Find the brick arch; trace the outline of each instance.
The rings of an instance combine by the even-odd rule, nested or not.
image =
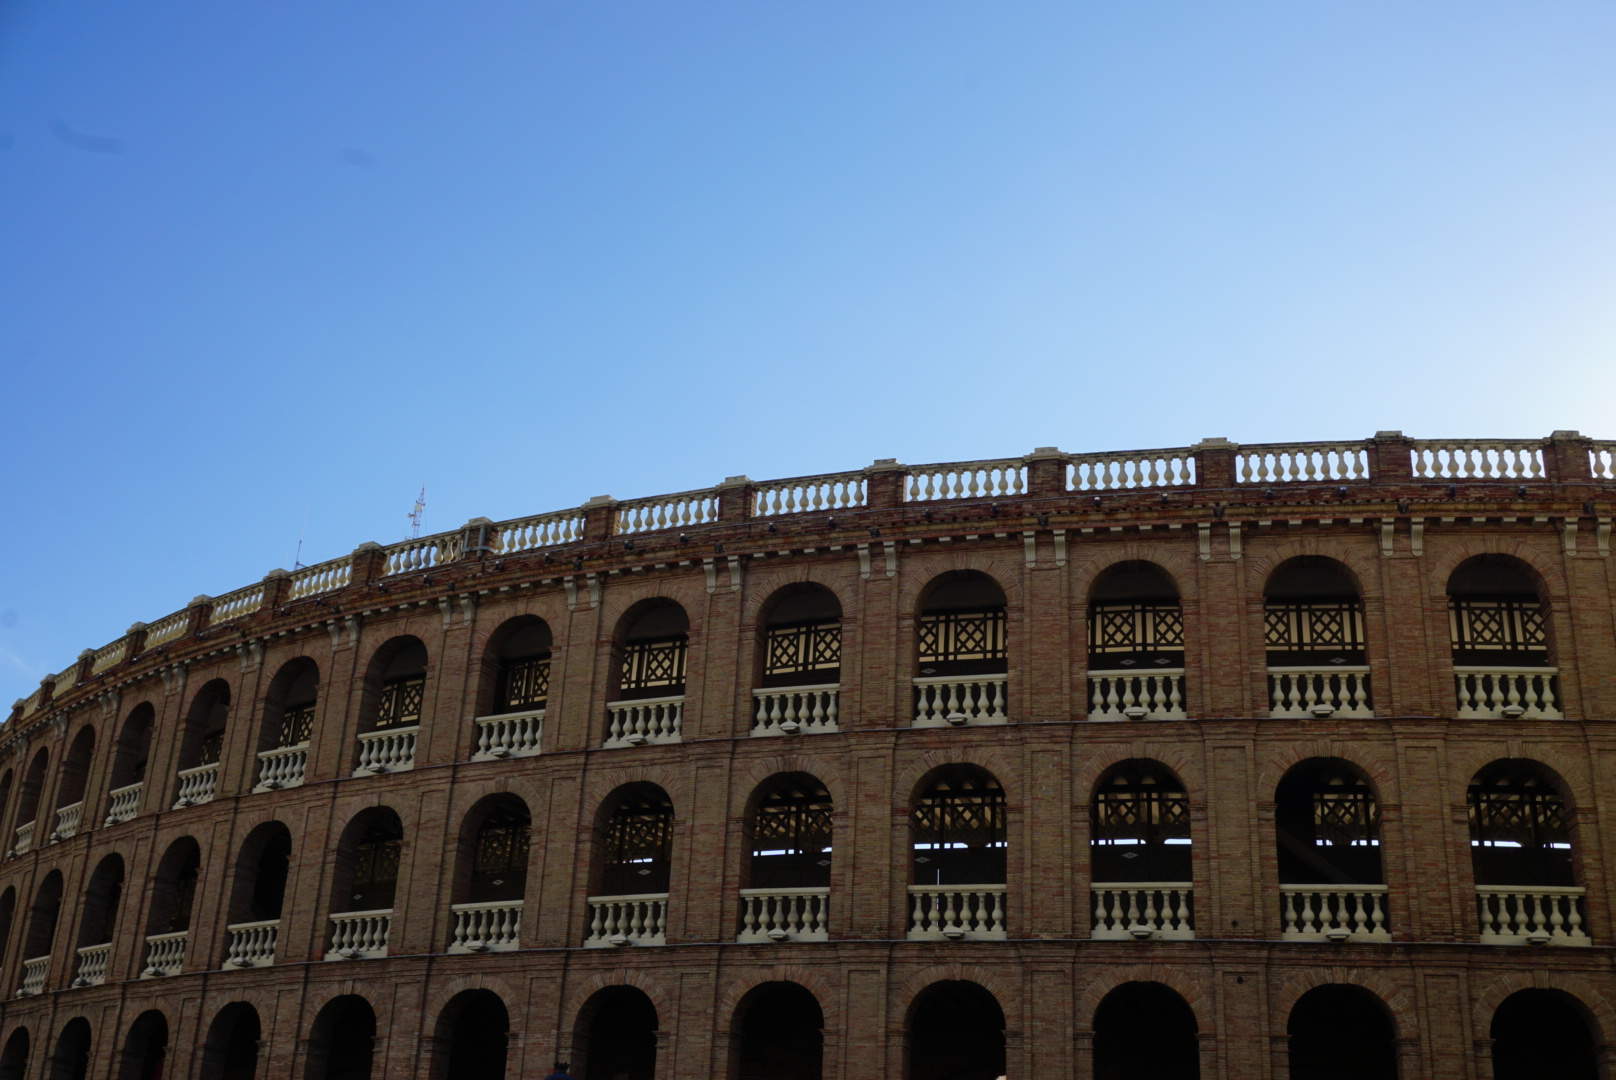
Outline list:
[[[1561,608],[1569,604],[1569,589],[1562,570],[1537,546],[1525,543],[1518,538],[1490,533],[1471,532],[1449,547],[1445,546],[1440,556],[1429,562],[1427,580],[1433,597],[1445,598],[1448,580],[1461,563],[1479,555],[1505,555],[1518,559],[1538,575],[1543,582],[1551,605]]]
[[[692,804],[687,784],[682,774],[665,764],[647,763],[639,767],[622,767],[599,773],[592,778],[585,793],[580,824],[590,828],[606,798],[620,788],[629,784],[645,782],[654,784],[662,788],[673,802],[676,821],[690,813],[688,809]]]
[[[1367,545],[1372,542],[1365,533],[1361,539],[1344,531],[1340,536],[1301,537],[1279,545],[1264,554],[1245,558],[1247,591],[1249,597],[1261,599],[1268,579],[1285,561],[1302,556],[1316,556],[1330,559],[1345,568],[1354,581],[1359,596],[1363,601],[1384,599],[1377,556],[1358,550],[1359,543]]]
[[[234,987],[214,990],[205,997],[196,1019],[200,1039],[205,1041],[220,1012],[232,1004],[245,1003],[258,1013],[263,1030],[267,1032],[273,1019],[276,1006],[276,993],[272,988],[249,985],[241,985]]]
[[[323,1010],[339,997],[352,996],[363,999],[375,1014],[378,1038],[386,1038],[390,1031],[392,1015],[391,1003],[392,982],[380,976],[368,978],[353,977],[336,982],[313,985],[302,995],[298,1042],[306,1042],[313,1025]]]
[[[530,815],[536,820],[539,815],[539,809],[545,805],[545,797],[537,787],[533,777],[507,773],[500,776],[468,782],[463,781],[456,786],[452,800],[447,809],[448,821],[455,822],[462,820],[477,804],[490,797],[501,795],[509,795],[519,799],[528,807]]]
[[[402,639],[409,638],[418,641],[425,649],[427,657],[425,669],[427,677],[431,678],[440,674],[440,658],[426,636],[413,632],[410,624],[412,620],[405,619],[396,623],[370,627],[372,633],[361,636],[372,641],[361,641],[350,680],[353,685],[364,685],[374,678],[380,680],[384,670],[372,670],[376,665],[378,654]]]
[[[788,982],[801,986],[814,996],[822,1010],[825,1030],[835,1030],[841,1027],[842,1020],[838,1006],[839,999],[836,987],[814,970],[800,965],[781,963],[745,974],[734,979],[718,1000],[714,1018],[715,1032],[726,1035],[732,1028],[733,1019],[741,1002],[753,989],[770,982]]]
[[[1381,805],[1401,803],[1395,762],[1382,756],[1384,752],[1374,746],[1332,739],[1316,739],[1294,743],[1276,753],[1261,765],[1256,781],[1259,798],[1270,799],[1286,775],[1299,764],[1310,759],[1327,758],[1342,760],[1362,772],[1369,781],[1376,799]]]
[[[839,808],[847,806],[851,797],[851,791],[840,769],[829,760],[802,753],[778,755],[746,762],[736,776],[738,804],[743,805],[764,781],[775,775],[792,772],[808,773],[821,781],[830,793],[833,803]]]
[[[562,1013],[564,1020],[563,1031],[570,1037],[576,1036],[581,1012],[590,999],[599,991],[616,986],[632,986],[644,992],[650,999],[657,1012],[659,1030],[668,1030],[676,1018],[670,996],[655,978],[636,969],[620,968],[590,975],[568,994]]]
[[[552,651],[557,651],[565,645],[565,640],[558,628],[565,626],[567,611],[560,593],[550,594],[524,595],[515,603],[501,607],[499,620],[477,620],[470,643],[470,654],[474,659],[485,656],[490,642],[499,631],[512,621],[530,616],[539,618],[552,629]],[[457,605],[451,612],[451,620],[458,620],[461,615]]]
[[[689,634],[694,638],[703,630],[702,619],[707,594],[698,579],[685,575],[663,579],[614,583],[609,588],[604,585],[598,629],[598,644],[608,645],[614,641],[621,620],[631,608],[645,600],[666,599],[683,607],[690,624]]]
[[[1074,609],[1079,605],[1086,605],[1096,579],[1105,571],[1121,562],[1138,561],[1152,564],[1162,570],[1177,588],[1181,602],[1199,598],[1195,560],[1187,556],[1183,543],[1140,539],[1123,544],[1104,556],[1097,555],[1071,563],[1069,573]]]
[[[1530,989],[1558,990],[1571,996],[1581,1007],[1585,1020],[1590,1021],[1595,1047],[1607,1042],[1607,1033],[1616,1031],[1616,1010],[1590,979],[1579,972],[1529,969],[1511,972],[1497,977],[1476,996],[1472,1009],[1472,1026],[1477,1038],[1486,1038],[1496,1011],[1508,997],[1521,990]]]
[[[1467,748],[1456,760],[1449,759],[1451,804],[1464,804],[1468,797],[1468,788],[1476,775],[1489,765],[1501,760],[1525,760],[1537,764],[1574,810],[1591,804],[1592,800],[1579,797],[1583,793],[1591,793],[1593,785],[1586,772],[1586,759],[1578,760],[1575,751],[1564,751],[1558,747],[1539,744],[1525,746],[1513,739],[1506,742]]]
[[[973,765],[990,772],[1004,787],[1007,805],[1014,807],[1018,801],[1012,797],[1012,788],[1020,782],[1020,771],[1008,757],[995,748],[974,746],[927,751],[897,774],[891,794],[895,801],[901,798],[903,806],[907,807],[913,799],[916,787],[922,778],[939,767],[950,765]]]
[[[1120,986],[1132,982],[1157,982],[1169,987],[1185,1001],[1196,1019],[1198,1037],[1215,1036],[1215,1009],[1210,995],[1199,979],[1194,977],[1184,968],[1164,963],[1141,963],[1122,967],[1101,969],[1098,975],[1084,987],[1075,1004],[1078,1030],[1093,1031],[1093,1019],[1103,999]]]
[[[332,810],[330,819],[333,826],[330,836],[340,839],[359,815],[370,809],[385,808],[396,814],[404,830],[406,846],[409,846],[410,834],[419,824],[410,799],[399,799],[392,803],[383,798],[381,792],[367,796],[359,796],[341,801]]]
[[[427,999],[422,1010],[422,1026],[424,1030],[430,1024],[434,1029],[442,1014],[454,997],[467,990],[488,990],[496,994],[505,1005],[510,1022],[508,1031],[521,1031],[517,1013],[521,999],[519,990],[496,975],[481,973],[474,973],[453,978],[439,988]]]
[[[1419,1034],[1419,1025],[1416,1009],[1404,989],[1386,977],[1385,969],[1339,966],[1321,966],[1299,970],[1291,975],[1271,998],[1270,1030],[1279,1035],[1287,1031],[1289,1017],[1299,999],[1307,992],[1319,986],[1336,984],[1356,986],[1367,990],[1378,997],[1392,1017],[1395,1037],[1404,1038]]]
[[[990,556],[962,550],[944,552],[927,552],[912,559],[919,565],[901,575],[896,608],[900,616],[919,614],[919,596],[938,578],[953,571],[975,571],[992,579],[1005,594],[1007,611],[1020,611],[1024,605],[1022,581],[1024,562],[1003,556]],[[879,554],[873,544],[871,550],[872,573],[884,573],[884,552]]]
[[[905,1031],[915,1002],[922,992],[936,982],[949,980],[974,982],[993,995],[1005,1016],[1006,1030],[1022,1029],[1022,1005],[1019,988],[1015,982],[1001,977],[995,969],[966,962],[955,961],[926,967],[912,975],[899,986],[889,999],[889,1020],[897,1028]]]
[[[1073,775],[1074,797],[1079,797],[1084,806],[1092,797],[1099,778],[1112,767],[1129,760],[1149,760],[1158,762],[1173,772],[1193,801],[1198,793],[1204,797],[1206,790],[1206,781],[1201,761],[1191,756],[1189,747],[1181,744],[1161,743],[1150,740],[1121,745],[1100,747],[1093,755],[1085,759]]]
[[[749,582],[740,607],[740,622],[743,627],[755,625],[764,607],[779,591],[792,585],[811,584],[821,586],[835,595],[842,608],[844,619],[855,604],[857,591],[853,572],[836,570],[824,566],[801,565],[793,566],[768,566],[762,570],[748,569]]]
[[[270,823],[278,823],[287,828],[295,844],[302,831],[301,822],[293,807],[268,805],[261,807],[254,807],[251,812],[242,814],[233,820],[228,840],[230,851],[235,852],[257,828]]]

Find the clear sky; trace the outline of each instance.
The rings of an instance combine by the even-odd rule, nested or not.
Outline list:
[[[1614,438],[1616,321],[1616,9],[1606,2],[1204,2],[705,0],[425,3],[0,0],[0,393],[6,419],[0,490],[0,703],[25,695],[84,648],[291,563],[302,533],[304,563],[406,536],[406,513],[424,482],[427,531],[615,497],[858,467],[884,456],[917,463],[1015,455],[1045,444],[1075,450],[1354,437],[1396,427],[1415,435],[1538,436],[1563,427]]]

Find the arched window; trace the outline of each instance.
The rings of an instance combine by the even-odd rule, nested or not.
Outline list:
[[[748,992],[737,1006],[734,1027],[737,1036],[730,1076],[774,1080],[822,1080],[824,1014],[815,996],[800,984],[780,981],[764,983]]]
[[[522,908],[526,890],[531,819],[526,803],[512,794],[490,796],[473,807],[462,822],[454,888],[450,952],[504,951],[519,948]]]
[[[1005,884],[1006,878],[1007,835],[1004,790],[995,777],[976,766],[960,765],[937,770],[917,798],[911,815],[913,881],[917,886]]]
[[[673,601],[659,600],[633,609],[625,619],[621,631],[618,699],[625,700],[680,696],[685,692],[686,662],[688,647],[689,621],[684,609]]]
[[[42,748],[33,757],[23,782],[12,854],[19,855],[31,849],[34,845],[38,809],[46,779],[49,761],[49,752]]]
[[[361,814],[348,828],[344,845],[349,858],[338,861],[339,878],[333,901],[334,909],[349,912],[390,910],[394,907],[402,854],[403,828],[398,815],[387,807],[378,807]]]
[[[1377,798],[1365,778],[1346,762],[1330,759],[1310,759],[1290,769],[1276,790],[1276,834],[1281,895],[1282,938],[1289,940],[1390,940],[1390,930],[1380,850],[1380,816]]]
[[[13,770],[7,769],[0,776],[0,822],[3,822],[5,814],[9,807],[15,781],[15,775]]]
[[[77,966],[73,986],[100,985],[107,978],[108,956],[123,893],[125,870],[122,857],[114,852],[102,859],[91,876],[85,895],[85,900],[79,925],[77,948]]]
[[[973,981],[945,980],[931,984],[916,997],[909,1010],[907,1028],[906,1080],[998,1080],[1006,1075],[1005,1019],[1001,1007],[992,993]]]
[[[371,730],[385,730],[419,725],[423,711],[428,655],[425,645],[414,637],[392,641],[379,650],[377,660],[389,656],[379,673],[379,683]]]
[[[82,1017],[76,1017],[68,1022],[63,1028],[50,1064],[50,1080],[86,1080],[88,1072],[92,1033],[89,1021]]]
[[[1494,1080],[1597,1080],[1596,1041],[1586,1018],[1587,1008],[1569,994],[1553,989],[1526,989],[1510,995],[1496,1010],[1490,1028]]]
[[[8,886],[0,896],[0,965],[3,965],[8,950],[17,904],[17,892],[15,886]]]
[[[1292,1009],[1287,1023],[1290,1080],[1398,1080],[1395,1027],[1383,1001],[1362,987],[1342,984],[1325,984],[1303,994]]]
[[[178,974],[182,969],[186,954],[200,873],[201,853],[197,842],[189,837],[182,837],[171,844],[158,866],[148,918],[146,963],[142,973],[143,977],[155,977]]]
[[[1553,665],[1550,610],[1533,574],[1525,564],[1502,555],[1482,555],[1463,562],[1448,579],[1449,615],[1458,716],[1463,718],[1558,719],[1563,716],[1557,670]]]
[[[227,917],[227,964],[237,968],[272,964],[288,879],[292,840],[290,832],[282,822],[272,821],[259,825],[248,835],[237,856]]]
[[[837,684],[840,680],[841,640],[841,605],[835,594],[822,586],[805,583],[792,587],[770,607],[762,628],[761,671],[757,685],[764,688],[792,686]]]
[[[1183,786],[1171,772],[1156,761],[1130,760],[1111,767],[1095,787],[1091,807],[1091,877],[1096,882],[1172,882],[1188,884],[1192,879],[1192,847],[1189,801]]]
[[[63,879],[60,871],[53,870],[45,878],[36,892],[30,916],[24,951],[25,963],[29,960],[49,957],[53,950],[53,944],[58,922],[63,888]]]
[[[490,714],[504,714],[539,711],[546,708],[549,688],[552,639],[550,628],[543,620],[529,616],[519,620],[502,635],[497,652],[498,663],[495,675],[495,698]]]
[[[667,893],[670,879],[674,807],[666,793],[655,785],[642,783],[620,790],[604,823],[604,862],[599,895],[612,896]]]
[[[1269,677],[1270,717],[1373,716],[1373,710],[1366,656],[1363,611],[1356,584],[1341,564],[1319,556],[1302,556],[1285,561],[1266,582],[1264,628]]]
[[[258,752],[308,745],[312,737],[319,686],[319,669],[313,660],[301,656],[285,664],[272,681],[266,699],[265,714],[259,740]]]
[[[1139,1078],[1171,1078],[1175,1080],[1199,1080],[1198,1024],[1192,1010],[1179,993],[1159,982],[1137,981],[1124,983],[1105,995],[1094,1016],[1093,1080],[1135,1080]]]
[[[155,712],[151,704],[143,702],[131,711],[120,730],[113,757],[106,825],[111,825],[132,818],[137,811],[148,764]]]
[[[231,704],[231,691],[228,683],[220,678],[206,684],[194,698],[187,719],[180,760],[181,771],[208,765],[215,765],[219,763]]]
[[[1566,887],[1576,885],[1573,854],[1572,815],[1562,795],[1535,763],[1520,759],[1495,762],[1477,774],[1467,792],[1471,849],[1477,885]]]
[[[833,805],[829,793],[820,781],[806,773],[779,774],[764,782],[758,794],[751,832],[751,849],[748,879],[751,889],[790,889],[828,886],[830,882],[833,822]]]
[[[1178,591],[1170,576],[1151,563],[1130,560],[1111,567],[1098,579],[1091,594],[1088,616],[1089,668],[1103,670],[1146,670],[1184,667],[1184,626]]]
[[[918,674],[922,677],[951,677],[1003,673],[1007,671],[1006,599],[1003,590],[990,577],[973,571],[957,571],[936,582],[926,593],[918,621]]]
[[[612,1080],[653,1080],[657,1075],[657,1038],[659,1019],[655,1005],[643,991],[631,986],[611,986],[596,992],[580,1011],[575,1044],[586,1048],[579,1075],[588,1079],[605,1078]]]
[[[139,1015],[132,1025],[125,1042],[117,1075],[119,1080],[164,1080],[169,1034],[169,1028],[165,1017],[160,1011],[150,1010]]]
[[[56,797],[56,813],[50,837],[52,842],[69,839],[80,831],[86,781],[93,756],[96,736],[93,727],[85,726],[78,732],[63,762],[62,774]]]
[[[355,995],[343,995],[332,1000],[318,1014],[313,1025],[309,1042],[309,1059],[305,1075],[312,1080],[369,1080],[372,1075],[376,1029],[376,1015],[366,1000]]]
[[[509,1021],[508,1011],[502,999],[489,989],[474,989],[460,992],[445,1006],[437,1021],[437,1046],[431,1071],[432,1080],[504,1080],[507,1072],[507,1052]]]
[[[215,1015],[202,1048],[200,1075],[201,1080],[255,1080],[257,1074],[259,1043],[262,1032],[260,1019],[256,1009],[250,1003],[238,1001],[228,1004]]]
[[[0,1051],[0,1080],[26,1080],[30,1046],[29,1032],[25,1027],[17,1027],[7,1040],[3,1051]]]

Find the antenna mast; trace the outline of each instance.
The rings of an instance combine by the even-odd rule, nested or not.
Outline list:
[[[419,539],[422,518],[425,505],[425,486],[423,482],[420,492],[411,512],[407,516],[411,524],[411,535],[406,539]]]

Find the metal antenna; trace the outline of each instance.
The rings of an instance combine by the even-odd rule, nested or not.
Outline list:
[[[423,482],[420,492],[412,510],[407,516],[411,523],[412,532],[407,539],[417,539],[419,536],[423,512],[425,507],[425,486]]]
[[[300,562],[301,549],[304,539],[309,508],[312,493],[306,496],[305,512],[300,530],[300,534],[293,562],[293,570],[303,569],[305,565]]]

